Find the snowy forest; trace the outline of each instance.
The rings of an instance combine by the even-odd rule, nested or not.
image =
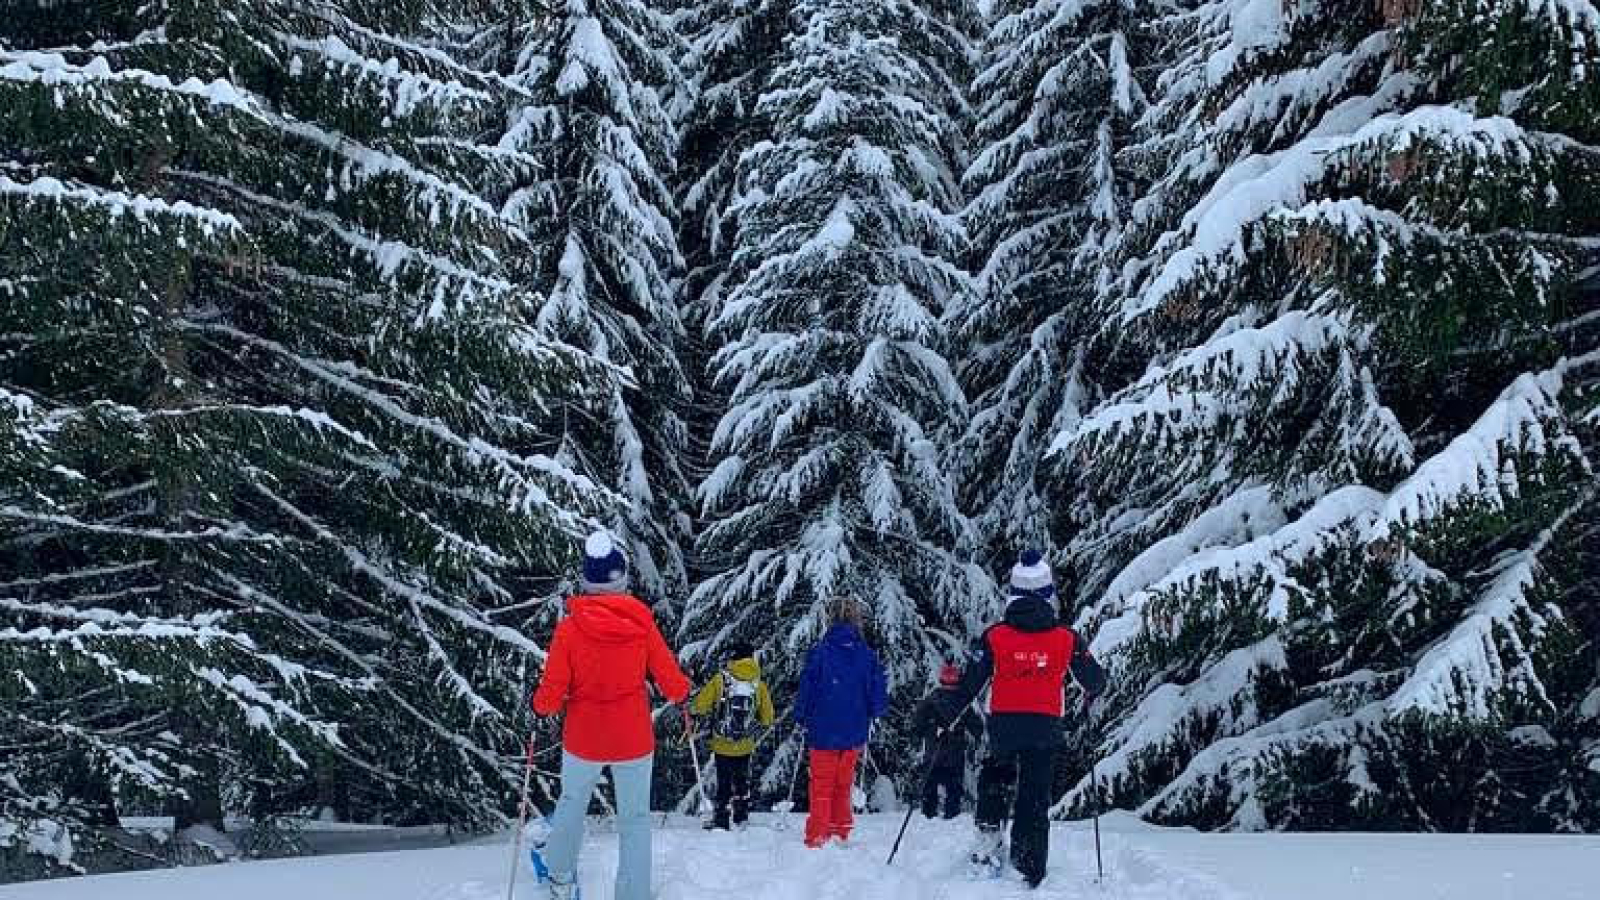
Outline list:
[[[737,641],[756,645],[780,714],[755,755],[762,804],[779,798],[801,758],[786,703],[834,598],[856,597],[890,673],[893,712],[874,737],[867,770],[910,792],[918,773],[909,715],[938,672],[1002,611],[1004,574],[1024,546],[1046,551],[1065,611],[1111,674],[1110,694],[1069,725],[1054,810],[1062,818],[1113,808],[1202,829],[1600,831],[1600,7],[1588,0],[13,0],[0,27],[0,855],[50,874],[74,870],[126,816],[172,814],[179,824],[330,810],[341,821],[499,829],[513,816],[529,728],[551,775],[554,723],[533,721],[525,702],[592,527],[620,536],[642,596],[699,682]],[[661,716],[656,806],[682,808],[693,776],[675,715]]]

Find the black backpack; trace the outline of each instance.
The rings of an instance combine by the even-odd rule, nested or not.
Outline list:
[[[741,680],[723,671],[723,683],[715,729],[715,736],[733,741],[739,741],[751,737],[755,729],[756,683]]]

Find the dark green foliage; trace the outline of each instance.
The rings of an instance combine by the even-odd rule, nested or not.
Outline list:
[[[566,568],[590,513],[613,496],[559,460],[552,421],[593,412],[584,393],[608,371],[582,351],[542,336],[531,326],[532,298],[502,261],[521,236],[471,185],[462,168],[517,164],[470,148],[472,133],[496,116],[498,83],[419,43],[436,9],[427,4],[339,5],[189,0],[128,8],[102,3],[79,20],[104,45],[70,44],[26,16],[0,25],[0,273],[0,390],[15,412],[0,439],[28,449],[0,487],[0,664],[27,677],[0,683],[0,709],[22,725],[0,767],[7,822],[100,826],[122,813],[170,809],[180,821],[219,821],[224,808],[262,814],[336,804],[350,817],[497,823],[514,767],[523,690],[540,649],[520,632],[513,575]]]
[[[1593,776],[1591,673],[1574,652],[1595,641],[1594,618],[1583,619],[1588,577],[1571,571],[1564,548],[1594,528],[1596,444],[1589,397],[1600,374],[1592,277],[1600,154],[1584,144],[1589,129],[1559,112],[1592,96],[1597,71],[1587,59],[1547,77],[1534,61],[1566,57],[1569,45],[1594,47],[1594,23],[1558,5],[1310,3],[1236,19],[1225,1],[1157,24],[1170,64],[1137,135],[1150,187],[1136,202],[1103,303],[1120,312],[1091,340],[1089,378],[1118,390],[1057,439],[1056,525],[1091,603],[1082,617],[1119,674],[1116,700],[1074,742],[1081,756],[1108,754],[1113,797],[1155,819],[1210,827],[1576,829],[1600,813],[1581,791]],[[1080,781],[1060,809],[1081,810],[1091,794]]]

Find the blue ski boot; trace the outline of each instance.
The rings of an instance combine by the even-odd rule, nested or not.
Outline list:
[[[559,881],[552,877],[544,857],[543,852],[551,830],[549,823],[542,815],[535,813],[528,823],[524,836],[529,848],[530,867],[538,883],[550,900],[581,900],[581,889],[574,875],[571,881]]]

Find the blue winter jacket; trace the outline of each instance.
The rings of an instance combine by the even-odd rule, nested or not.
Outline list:
[[[876,654],[866,643],[856,626],[846,623],[835,623],[808,655],[795,702],[795,720],[806,729],[808,746],[815,749],[840,750],[861,747],[866,743],[871,721],[887,712],[888,702],[885,674]]]

